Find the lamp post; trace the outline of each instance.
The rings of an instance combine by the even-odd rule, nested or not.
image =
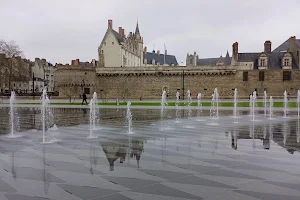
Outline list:
[[[184,86],[184,75],[185,77],[184,73],[184,69],[182,72],[182,97],[184,101],[184,94],[185,96],[184,89],[185,89]]]
[[[34,92],[34,81],[35,77],[34,76],[34,71],[32,74],[32,89],[33,101],[35,99]]]

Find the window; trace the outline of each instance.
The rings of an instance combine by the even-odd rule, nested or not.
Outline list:
[[[260,62],[260,66],[265,66],[265,59],[261,59]]]
[[[243,72],[243,81],[248,81],[248,72]]]
[[[283,71],[283,81],[286,81],[291,80],[291,71]]]
[[[299,56],[299,51],[297,51],[297,56]]]
[[[102,52],[101,50],[102,54],[104,53],[103,49]]]
[[[19,84],[19,87],[21,87],[21,84]]]
[[[114,45],[114,42],[112,42],[112,45]]]
[[[104,42],[104,45],[106,45],[106,42]]]
[[[84,88],[84,93],[86,94],[90,94],[90,88]]]
[[[289,59],[284,59],[284,66],[289,66]]]
[[[264,74],[265,76],[264,71],[259,71],[259,81],[264,81],[264,76],[265,78]]]

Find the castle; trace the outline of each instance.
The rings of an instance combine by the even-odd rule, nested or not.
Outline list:
[[[56,73],[57,85],[61,85],[67,73],[71,83],[68,87],[87,87],[84,91],[90,91],[90,95],[95,90],[101,98],[139,98],[141,95],[144,99],[159,98],[163,89],[167,90],[170,98],[174,98],[177,91],[181,93],[183,97],[188,89],[194,94],[201,92],[204,98],[210,98],[215,87],[218,87],[221,98],[228,98],[233,96],[234,87],[238,89],[240,98],[247,98],[252,91],[256,90],[259,95],[266,91],[269,95],[281,97],[285,89],[292,97],[300,87],[299,83],[300,75],[300,61],[299,57],[300,45],[300,40],[293,36],[272,51],[272,42],[268,40],[263,44],[262,50],[255,53],[245,53],[239,52],[238,48],[239,44],[236,41],[232,46],[232,57],[228,53],[224,56],[213,58],[199,58],[196,52],[187,55],[186,60],[186,66],[178,66],[176,57],[172,55],[168,55],[166,50],[162,55],[159,51],[147,52],[147,48],[143,46],[143,38],[140,32],[138,22],[134,33],[130,32],[126,37],[124,28],[120,27],[118,32],[113,29],[113,21],[108,19],[108,27],[103,39],[98,48],[99,61],[94,64],[92,68],[63,66],[58,67]],[[80,73],[83,77],[86,69],[90,75],[86,77],[89,81],[89,85],[82,86],[81,80],[70,74],[75,73]],[[79,89],[75,94],[79,96],[83,89]],[[60,96],[64,95],[59,86]]]
[[[167,50],[162,54],[158,51],[147,52],[147,47],[143,47],[143,39],[140,32],[138,23],[137,21],[135,32],[131,32],[126,36],[124,28],[120,27],[119,28],[118,32],[113,29],[113,20],[108,20],[108,27],[103,39],[98,49],[98,56],[99,60],[98,63],[98,67],[130,67],[155,66],[177,66],[178,64],[175,56],[167,54]]]

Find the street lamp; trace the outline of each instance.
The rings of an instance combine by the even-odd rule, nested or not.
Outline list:
[[[34,71],[32,74],[32,90],[33,100],[35,98],[34,95],[34,81],[35,77],[34,76]]]
[[[184,69],[182,72],[182,96],[184,101],[184,93],[185,95],[184,91],[185,87],[184,89],[184,78],[185,74],[184,73]]]

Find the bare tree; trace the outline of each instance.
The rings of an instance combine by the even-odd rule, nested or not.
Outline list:
[[[118,90],[118,96],[121,95],[122,95],[122,98],[124,102],[125,102],[125,101],[128,97],[130,94],[130,85],[128,81],[128,78],[127,77],[123,77],[123,78],[124,79],[119,81]]]
[[[69,85],[65,87],[61,87],[63,88],[63,92],[62,93],[69,98],[69,103],[73,103],[74,103],[74,102],[80,91],[79,92],[80,88],[77,86],[75,86],[71,84],[67,84]],[[73,98],[73,102],[72,102],[72,98]]]
[[[22,57],[23,55],[23,53],[18,46],[15,41],[11,41],[7,42],[3,40],[0,40],[0,53],[5,54],[5,55],[7,59],[5,63],[4,61],[4,66],[7,70],[8,76],[8,82],[9,92],[11,89],[11,83],[14,75],[16,77],[19,70],[17,68],[18,63],[16,59],[18,57]]]

